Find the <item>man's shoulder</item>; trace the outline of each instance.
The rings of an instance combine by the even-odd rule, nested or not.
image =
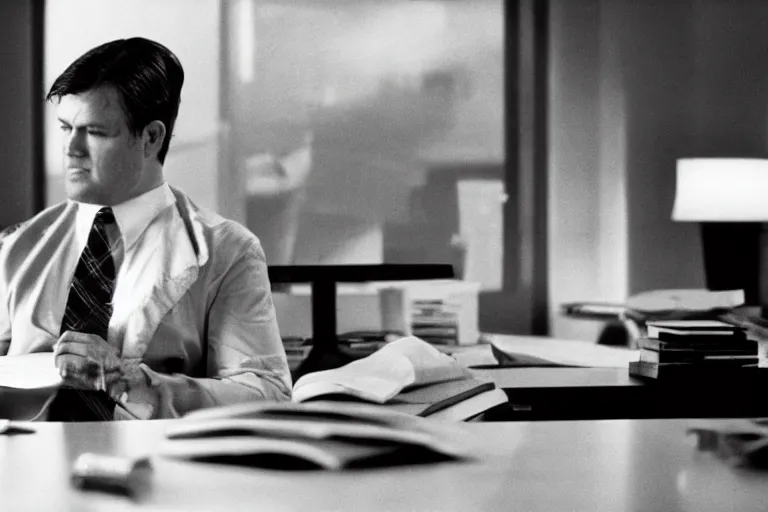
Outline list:
[[[28,219],[27,221],[23,221],[9,226],[5,228],[0,231],[0,244],[14,233],[25,226],[29,221]]]
[[[202,230],[205,237],[211,244],[214,251],[223,250],[229,252],[232,247],[240,247],[250,245],[261,247],[258,237],[246,227],[237,221],[227,218],[207,208],[197,205],[193,200],[177,189],[174,189],[182,215],[194,216],[196,223]]]
[[[239,222],[216,215],[219,217],[219,221],[211,225],[211,237],[214,252],[219,250],[234,254],[251,252],[255,250],[258,254],[262,252],[260,240],[253,232]]]
[[[5,244],[11,243],[21,238],[29,238],[33,240],[38,240],[42,234],[56,222],[67,209],[68,203],[63,202],[49,207],[38,213],[30,219],[7,226],[0,231],[0,247]]]

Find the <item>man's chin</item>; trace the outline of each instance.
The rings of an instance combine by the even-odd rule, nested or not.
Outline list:
[[[73,201],[84,203],[103,204],[103,200],[102,196],[93,184],[88,181],[82,179],[78,179],[77,175],[73,176],[69,175],[66,182],[66,192],[67,198]]]

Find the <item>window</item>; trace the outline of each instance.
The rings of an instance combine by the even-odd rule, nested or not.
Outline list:
[[[451,262],[465,279],[479,281],[487,294],[504,293],[520,272],[509,264],[520,258],[509,236],[519,236],[518,218],[529,219],[514,202],[521,198],[515,160],[508,161],[507,151],[519,151],[517,143],[510,145],[510,108],[518,109],[518,102],[504,103],[510,72],[518,79],[518,60],[504,53],[519,50],[517,20],[506,33],[504,0],[298,0],[47,0],[45,27],[45,89],[74,58],[98,44],[120,37],[145,36],[165,44],[178,55],[186,71],[181,110],[165,167],[166,181],[188,193],[197,203],[243,223],[261,238],[270,264],[399,263]],[[46,109],[46,195],[49,206],[63,199],[60,141],[53,105]],[[535,2],[523,2],[532,11]]]

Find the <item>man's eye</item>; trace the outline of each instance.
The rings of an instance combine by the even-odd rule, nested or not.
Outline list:
[[[92,136],[104,136],[104,133],[100,131],[96,130],[88,130],[87,133]]]
[[[71,131],[71,126],[63,125],[61,125],[60,128],[61,131],[66,133]]]

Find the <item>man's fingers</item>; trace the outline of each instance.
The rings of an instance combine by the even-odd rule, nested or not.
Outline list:
[[[123,372],[119,369],[111,371],[104,373],[105,380],[108,386],[114,383],[119,380],[123,377]]]
[[[109,394],[114,400],[119,400],[122,394],[128,391],[128,384],[123,379],[119,379],[108,385]]]
[[[69,355],[78,356],[96,363],[107,371],[111,371],[119,367],[120,360],[116,349],[108,344],[104,339],[97,335],[70,331],[66,331],[54,346],[54,353],[56,356]]]
[[[65,364],[59,367],[59,369],[63,384],[72,387],[83,389],[95,389],[95,385],[96,381],[86,372],[82,371],[82,369],[73,364]]]
[[[100,335],[81,332],[71,331],[65,331],[59,338],[55,344],[55,346],[63,344],[72,344],[95,345],[106,344],[106,341]]]
[[[57,356],[68,354],[86,358],[93,352],[87,343],[76,341],[63,341],[60,339],[58,343],[54,347],[54,354]]]
[[[72,354],[67,353],[55,355],[55,366],[60,369],[60,373],[73,372],[81,373],[84,369],[88,361],[86,357]]]

